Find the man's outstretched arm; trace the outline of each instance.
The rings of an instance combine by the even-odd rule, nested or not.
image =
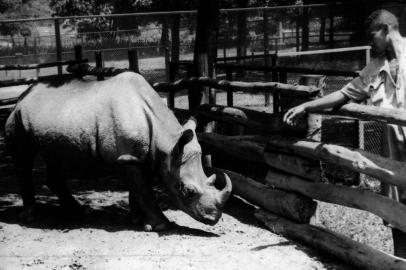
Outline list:
[[[287,111],[284,116],[284,121],[290,125],[292,125],[302,116],[306,113],[318,110],[333,108],[337,106],[341,106],[349,101],[349,97],[348,97],[340,91],[335,92],[330,94],[323,97],[322,98],[307,102],[292,108]]]

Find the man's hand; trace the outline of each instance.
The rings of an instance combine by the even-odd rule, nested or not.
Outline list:
[[[305,104],[301,104],[301,105],[294,107],[288,110],[285,114],[283,118],[284,122],[285,122],[289,125],[295,125],[298,119],[304,115],[306,114],[306,109]]]

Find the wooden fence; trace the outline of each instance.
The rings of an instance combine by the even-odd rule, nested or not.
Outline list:
[[[406,163],[392,160],[357,149],[352,149],[307,139],[310,127],[308,119],[303,119],[294,126],[286,125],[282,119],[283,115],[280,111],[270,114],[242,108],[205,104],[191,110],[173,108],[174,102],[170,97],[168,101],[178,119],[185,119],[192,115],[196,117],[202,126],[214,121],[218,123],[217,133],[197,133],[204,155],[212,155],[212,167],[205,169],[218,174],[218,179],[222,179],[222,172],[226,172],[232,180],[234,192],[262,209],[255,214],[271,231],[302,242],[324,251],[362,269],[406,269],[406,260],[381,252],[336,233],[310,224],[310,219],[314,215],[317,205],[316,200],[342,205],[371,212],[406,232],[406,206],[388,198],[370,191],[320,182],[320,168],[317,164],[321,161],[333,164],[377,178],[383,182],[406,188]],[[289,95],[292,99],[309,100],[317,97],[320,90],[314,86],[292,85],[277,82],[253,83],[219,80],[204,77],[196,78],[191,77],[168,83],[157,83],[153,85],[156,91],[164,92],[171,96],[177,91],[188,89],[192,91],[198,86],[224,90],[231,93],[239,91]],[[348,117],[379,121],[389,124],[406,125],[406,114],[403,110],[383,109],[357,104],[347,104],[334,111],[313,111],[318,114],[350,116]],[[67,69],[81,76],[91,74],[101,77],[113,75],[123,71],[103,68],[96,69],[83,63]]]
[[[228,136],[217,133],[199,133],[198,138],[204,153],[212,155],[213,166],[218,168],[207,168],[208,171],[218,173],[219,179],[222,171],[228,173],[232,179],[235,193],[262,208],[256,215],[270,230],[305,243],[322,250],[362,269],[406,269],[406,260],[384,253],[328,230],[309,224],[310,218],[315,212],[317,200],[363,210],[373,213],[406,233],[406,206],[386,197],[367,190],[325,183],[320,182],[320,168],[315,162],[322,161],[377,178],[384,183],[406,188],[406,163],[389,159],[357,149],[353,149],[306,139],[308,128],[306,119],[294,127],[288,127],[283,122],[281,113],[268,114],[241,108],[214,105],[202,105],[195,111],[174,109],[175,114],[182,119],[192,114],[204,124],[212,120],[227,125],[233,124],[242,127],[245,131],[238,129],[239,135]],[[293,98],[305,98],[310,99],[317,95],[318,89],[308,86],[291,85],[279,83],[249,83],[201,78],[188,78],[171,83],[160,83],[153,85],[157,91],[169,92],[188,88],[195,84],[233,92],[237,91],[279,93],[288,93]],[[363,120],[373,120],[391,124],[406,125],[406,112],[400,110],[379,108],[356,104],[347,104],[334,111],[313,111],[318,114],[346,116]],[[246,168],[255,165],[255,172]]]

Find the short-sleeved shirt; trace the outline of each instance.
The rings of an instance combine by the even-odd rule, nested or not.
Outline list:
[[[357,78],[355,78],[340,91],[353,101],[362,101],[366,100],[367,104],[383,108],[400,109],[406,109],[406,44],[406,39],[404,39],[404,45],[398,61],[398,69],[396,81],[392,78],[388,61],[385,57],[377,58],[372,58],[369,64],[362,70]],[[382,136],[382,155],[400,161],[406,161],[406,127],[391,124],[385,126]],[[397,200],[401,199],[406,204],[406,194],[398,194],[396,187],[392,190],[389,190],[387,195]]]

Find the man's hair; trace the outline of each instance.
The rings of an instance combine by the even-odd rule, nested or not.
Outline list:
[[[398,30],[399,28],[399,23],[397,18],[395,15],[388,11],[383,9],[381,9],[374,11],[367,19],[365,23],[366,23],[367,28],[371,28],[380,27],[386,24],[386,25],[390,25],[393,29]]]

